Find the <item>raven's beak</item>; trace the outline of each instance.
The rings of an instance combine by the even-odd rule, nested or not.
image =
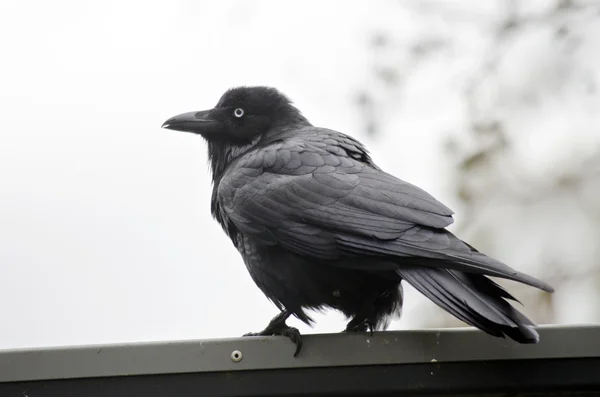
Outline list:
[[[219,123],[210,116],[211,110],[207,110],[203,111],[191,112],[181,114],[171,118],[165,122],[163,124],[161,128],[165,128],[173,130],[195,133],[205,136],[205,137],[217,128]]]

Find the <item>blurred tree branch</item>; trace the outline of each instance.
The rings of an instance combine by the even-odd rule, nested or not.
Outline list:
[[[457,75],[458,97],[464,108],[463,127],[441,143],[456,167],[449,175],[454,181],[455,193],[462,207],[455,231],[493,257],[515,259],[514,254],[502,250],[498,234],[505,225],[529,226],[530,222],[540,222],[540,234],[549,238],[524,235],[512,247],[517,253],[534,247],[541,253],[532,269],[523,269],[552,283],[560,294],[551,295],[513,283],[509,286],[522,301],[535,320],[544,323],[561,321],[556,297],[581,292],[571,286],[591,282],[599,288],[591,288],[584,304],[599,308],[588,321],[600,321],[600,244],[576,243],[552,236],[547,224],[559,228],[556,236],[583,233],[588,242],[600,241],[600,132],[600,122],[597,115],[597,80],[600,76],[600,68],[595,67],[590,52],[599,37],[594,30],[600,18],[600,2],[567,0],[533,3],[515,0],[497,0],[491,10],[482,10],[467,0],[462,7],[438,1],[411,1],[398,3],[399,12],[409,14],[423,25],[442,22],[448,26],[432,32],[419,31],[414,35],[379,27],[371,43],[373,58],[373,80],[359,91],[357,100],[370,135],[385,141],[386,123],[381,118],[381,109],[387,107],[402,109],[404,103],[403,92],[419,69],[436,62],[459,63],[457,53],[470,59]],[[535,165],[527,153],[548,146],[544,134],[530,135],[554,125],[548,121],[570,118],[579,118],[556,126],[551,138],[562,143],[562,152],[549,152],[547,164]],[[428,303],[421,325],[432,326],[465,325]],[[580,114],[568,113],[564,105],[579,102]],[[461,48],[468,43],[481,52],[460,53]],[[482,36],[470,41],[464,32],[477,32]],[[442,73],[455,73],[443,65],[435,69]]]

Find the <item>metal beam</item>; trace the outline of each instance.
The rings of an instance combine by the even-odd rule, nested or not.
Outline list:
[[[223,396],[254,395],[290,395],[305,390],[304,395],[363,394],[408,393],[412,389],[424,392],[511,391],[540,390],[547,386],[555,389],[600,390],[600,326],[544,326],[539,329],[541,343],[534,345],[520,345],[510,340],[494,338],[472,328],[378,332],[374,334],[338,334],[304,335],[304,348],[297,358],[292,357],[293,345],[288,339],[281,337],[265,337],[106,345],[0,351],[0,395],[9,396],[4,392],[32,392],[37,386],[42,397],[58,386],[58,396],[72,389],[74,395],[138,395],[142,389],[161,386],[147,396],[180,395],[219,395]],[[114,391],[108,394],[95,394],[94,390]]]

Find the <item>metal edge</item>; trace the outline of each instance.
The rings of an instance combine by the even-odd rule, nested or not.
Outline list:
[[[378,396],[402,396],[425,395],[431,396],[486,395],[538,396],[545,395],[600,396],[600,358],[568,359],[502,360],[482,362],[459,362],[430,364],[376,365],[222,372],[202,372],[179,374],[160,374],[148,376],[123,376],[0,383],[0,396],[54,396],[123,397],[135,396],[158,397],[176,396],[181,397],[253,397]]]
[[[292,355],[294,347],[286,337],[264,337],[99,345],[8,350],[0,351],[0,382],[33,380],[204,372],[371,365],[505,360],[600,357],[600,325],[580,325],[576,326],[539,326],[540,344],[522,345],[507,339],[495,338],[473,328],[433,329],[426,330],[377,332],[373,334],[313,334],[303,336],[304,345],[301,353],[296,359]],[[241,352],[241,359],[231,358],[234,351]]]

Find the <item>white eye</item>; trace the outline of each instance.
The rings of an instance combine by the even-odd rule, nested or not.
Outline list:
[[[234,111],[234,116],[238,118],[241,118],[244,114],[244,110],[241,108],[236,108]]]

